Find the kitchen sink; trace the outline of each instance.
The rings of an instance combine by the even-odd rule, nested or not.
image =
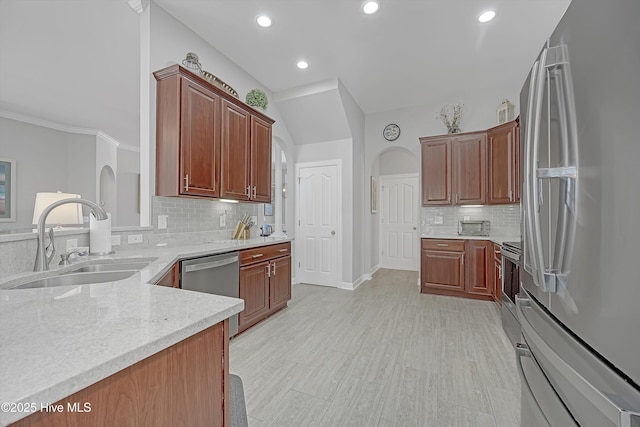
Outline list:
[[[101,283],[112,282],[125,279],[135,274],[137,270],[125,270],[123,271],[112,271],[90,272],[78,272],[39,279],[16,286],[10,289],[24,289],[48,287],[68,286]]]
[[[70,274],[90,272],[108,272],[128,270],[138,271],[148,266],[149,262],[131,262],[129,263],[121,263],[99,264],[95,264],[83,266],[63,274],[67,275]]]

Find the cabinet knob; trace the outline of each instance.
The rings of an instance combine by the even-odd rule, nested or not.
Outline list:
[[[414,230],[418,229],[416,227],[412,227],[413,231]]]
[[[335,235],[336,233],[335,229],[334,231],[333,229],[331,232],[332,235]]]

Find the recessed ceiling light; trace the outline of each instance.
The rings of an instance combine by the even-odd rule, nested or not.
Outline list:
[[[266,28],[271,26],[272,24],[272,19],[265,15],[259,15],[256,19],[257,22],[259,26]]]
[[[308,68],[308,63],[305,61],[302,60],[297,63],[297,67],[300,69],[304,69]]]
[[[492,10],[488,10],[481,13],[478,18],[478,21],[482,23],[488,22],[495,18],[496,14],[496,12]]]
[[[363,4],[363,10],[365,14],[373,14],[377,12],[379,8],[379,2],[377,1],[368,1]]]

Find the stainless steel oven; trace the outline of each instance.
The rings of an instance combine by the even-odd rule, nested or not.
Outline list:
[[[519,276],[521,249],[520,248],[520,242],[504,242],[501,250],[502,260],[502,319],[503,329],[513,344],[519,342],[521,333],[520,323],[517,318],[515,299],[520,289],[520,280]]]

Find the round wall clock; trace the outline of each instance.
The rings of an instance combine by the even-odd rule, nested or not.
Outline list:
[[[384,128],[383,133],[384,138],[388,141],[395,141],[400,135],[400,127],[396,124],[389,124]]]

